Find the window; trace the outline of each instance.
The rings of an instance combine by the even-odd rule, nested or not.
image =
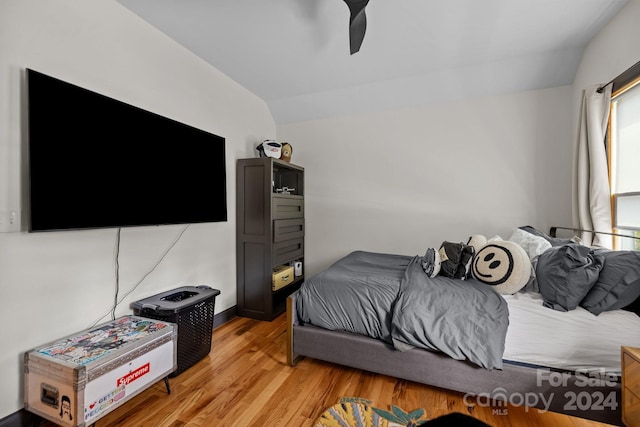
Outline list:
[[[640,166],[640,112],[640,77],[633,82],[620,90],[615,91],[612,97],[609,132],[609,146],[610,182],[612,198],[612,221],[615,233],[640,237]],[[640,240],[616,238],[614,242],[615,248],[640,250]]]

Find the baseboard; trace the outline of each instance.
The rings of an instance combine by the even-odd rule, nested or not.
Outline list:
[[[38,416],[23,409],[20,410],[1,419],[0,420],[0,427],[34,427],[40,419]],[[233,319],[236,315],[236,305],[230,308],[214,315],[213,327],[215,328]]]
[[[236,306],[232,306],[232,307],[226,310],[214,315],[214,320],[213,327],[215,328],[229,321],[235,317],[236,317]]]

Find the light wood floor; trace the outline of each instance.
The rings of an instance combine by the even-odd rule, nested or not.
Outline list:
[[[427,419],[453,412],[469,414],[495,427],[519,426],[592,427],[607,425],[572,417],[520,407],[499,407],[467,406],[461,394],[384,376],[351,369],[305,358],[294,369],[286,364],[285,349],[286,324],[284,315],[270,323],[244,318],[235,318],[214,330],[212,349],[210,355],[170,381],[172,393],[168,396],[162,380],[97,422],[95,427],[112,426],[194,427],[259,426],[312,426],[314,421],[323,411],[344,396],[368,398],[374,407],[385,409],[395,405],[407,411],[424,407]]]

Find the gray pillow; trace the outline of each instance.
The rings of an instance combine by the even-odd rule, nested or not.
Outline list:
[[[640,253],[632,251],[613,251],[606,249],[596,249],[595,254],[604,258],[604,264],[597,281],[585,296],[580,305],[592,313],[597,315],[604,311],[614,310],[630,306],[640,295]]]
[[[547,250],[540,255],[536,267],[536,274],[539,288],[544,301],[544,306],[560,311],[569,311],[575,309],[580,303],[597,281],[603,264],[603,256],[595,254],[589,247],[578,244],[567,244],[562,246],[555,246]]]

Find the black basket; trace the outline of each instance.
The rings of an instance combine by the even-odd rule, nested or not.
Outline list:
[[[145,299],[131,303],[135,315],[148,318],[175,323],[177,327],[177,369],[168,376],[173,378],[209,354],[211,349],[214,315],[215,298],[221,291],[205,286],[187,286],[161,293]]]

